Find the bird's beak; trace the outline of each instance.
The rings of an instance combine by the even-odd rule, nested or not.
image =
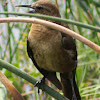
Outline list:
[[[29,13],[35,13],[35,9],[32,7],[30,6],[32,5],[17,5],[14,7],[25,7],[34,9],[28,12]]]
[[[31,5],[18,5],[16,6],[14,7],[25,7],[32,8]]]

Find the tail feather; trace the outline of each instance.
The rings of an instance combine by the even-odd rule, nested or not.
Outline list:
[[[77,100],[81,100],[81,97],[76,83],[75,78],[73,79],[74,89],[76,94]]]
[[[82,100],[81,99],[77,85],[75,81],[75,76],[72,78],[69,73],[62,73],[60,74],[61,80],[62,90],[64,94],[64,97],[65,95],[68,99],[72,100],[76,100],[76,99],[73,98],[73,93],[72,86],[74,89],[75,93],[77,100]],[[73,81],[73,87],[71,83],[71,78],[73,79],[72,83]]]

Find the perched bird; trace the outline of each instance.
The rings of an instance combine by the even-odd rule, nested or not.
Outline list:
[[[27,42],[27,51],[29,56],[32,60],[35,66],[44,76],[43,80],[46,78],[54,84],[58,89],[62,89],[63,92],[65,96],[71,100],[81,100],[80,94],[79,93],[78,88],[75,81],[75,76],[77,64],[77,52],[75,43],[72,37],[70,36],[48,27],[40,24],[32,24],[28,37]],[[28,7],[33,9],[28,13],[33,13],[52,16],[59,17],[61,17],[59,11],[57,7],[49,1],[47,0],[40,0],[30,5],[18,5],[18,7]],[[57,22],[53,21],[53,22],[68,28],[69,27],[65,24],[61,22]],[[57,79],[56,75],[56,72],[60,72],[61,82]]]

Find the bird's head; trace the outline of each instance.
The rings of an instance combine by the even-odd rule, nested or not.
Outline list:
[[[33,13],[46,15],[58,17],[60,17],[59,11],[57,7],[52,3],[48,0],[40,0],[36,2],[31,5],[19,5],[16,7],[25,7],[32,8],[31,12],[30,10],[29,13]]]

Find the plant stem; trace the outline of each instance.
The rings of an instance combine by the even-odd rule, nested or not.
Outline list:
[[[51,20],[55,21],[62,22],[69,24],[75,25],[81,27],[93,30],[100,32],[100,28],[90,25],[81,23],[82,22],[71,21],[73,20],[64,19],[56,17],[49,16],[36,14],[24,13],[8,12],[1,12],[0,14],[7,14],[12,15],[25,16],[35,17],[43,19]]]
[[[27,73],[22,71],[16,67],[8,63],[3,60],[0,59],[0,67],[2,67],[12,72],[17,75],[26,80],[34,85],[36,84],[37,80],[33,78],[33,77],[27,74]],[[39,85],[39,87],[41,90],[43,86],[45,88],[43,90],[47,93],[53,97],[58,100],[70,100],[68,99],[57,92],[55,90],[44,84],[45,85],[40,87]]]

